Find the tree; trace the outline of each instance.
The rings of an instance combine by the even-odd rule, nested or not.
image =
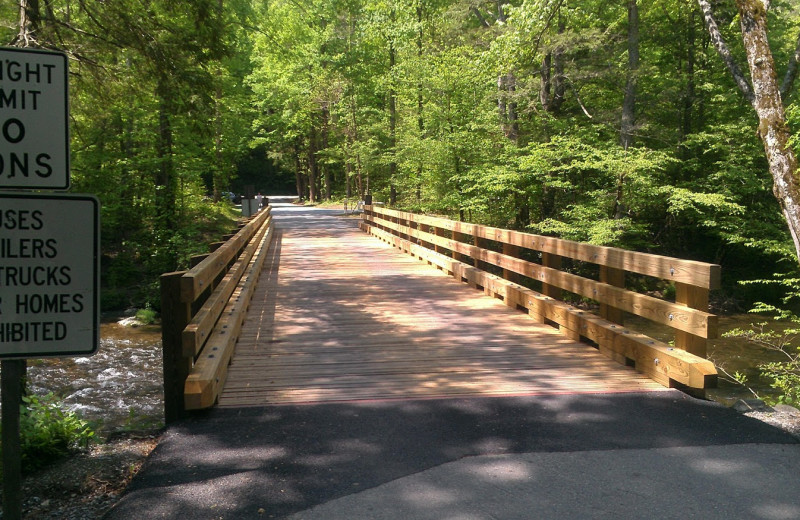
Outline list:
[[[741,35],[750,75],[749,81],[741,70],[718,26],[709,0],[697,0],[703,12],[706,25],[714,45],[739,89],[755,111],[759,122],[758,135],[763,144],[773,182],[773,194],[778,201],[794,243],[796,256],[800,261],[800,180],[797,169],[798,165],[797,157],[790,143],[790,133],[785,114],[784,99],[790,91],[796,77],[797,57],[800,50],[800,36],[798,36],[798,50],[792,56],[787,67],[787,73],[782,87],[778,86],[777,72],[768,36],[767,22],[770,0],[736,0],[740,21]]]

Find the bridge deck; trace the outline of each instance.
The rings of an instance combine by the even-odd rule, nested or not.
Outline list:
[[[550,327],[538,324],[530,318],[358,230],[356,218],[336,217],[337,212],[275,204],[276,235],[237,345],[219,406],[242,406],[358,400],[609,392],[633,392],[663,390],[661,385],[604,357],[589,346],[569,340]]]

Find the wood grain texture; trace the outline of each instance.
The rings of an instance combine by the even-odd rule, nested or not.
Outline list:
[[[720,288],[721,269],[719,265],[637,252],[604,246],[600,246],[533,234],[450,220],[443,218],[404,212],[373,206],[366,206],[366,210],[387,219],[392,218],[415,222],[462,234],[493,240],[543,252],[607,266],[672,281],[705,287],[712,290]]]
[[[366,400],[577,393],[657,391],[665,388],[630,368],[619,365],[586,344],[570,340],[551,327],[540,324],[501,302],[452,279],[447,273],[423,263],[358,230],[358,219],[334,216],[334,212],[278,205],[273,211],[276,234],[239,337],[218,406],[245,406]]]

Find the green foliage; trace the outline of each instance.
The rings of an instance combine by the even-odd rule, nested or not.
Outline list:
[[[143,324],[148,325],[155,323],[157,315],[154,309],[148,308],[140,309],[137,311],[135,316],[137,321]]]
[[[737,329],[727,332],[724,337],[741,338],[762,346],[768,351],[775,353],[783,360],[761,362],[757,366],[760,376],[766,379],[776,393],[774,396],[764,396],[766,401],[773,404],[777,403],[790,404],[796,406],[800,403],[800,347],[797,343],[798,328],[789,328],[779,331],[767,329],[767,323],[759,323],[753,325],[751,329]],[[800,326],[800,317],[786,311],[781,311],[779,319],[783,321],[787,320],[796,326]],[[737,372],[732,375],[733,381],[743,386],[748,386],[749,380],[745,374]]]
[[[20,437],[22,456],[22,466],[25,472],[33,471],[42,467],[77,450],[84,449],[94,440],[94,433],[86,421],[82,420],[75,412],[65,411],[60,400],[51,393],[43,396],[30,395],[23,398],[20,415]]]
[[[770,291],[757,286],[736,287],[735,279],[770,277],[777,261],[790,277],[793,269],[782,260],[793,247],[774,196],[752,109],[741,97],[709,39],[696,1],[676,0],[640,5],[640,63],[637,75],[634,144],[625,150],[620,144],[621,104],[628,75],[626,3],[599,1],[517,0],[509,3],[481,1],[312,0],[132,2],[128,0],[74,3],[57,0],[39,4],[38,45],[65,50],[71,58],[72,189],[97,194],[101,201],[103,308],[157,305],[156,275],[186,266],[189,256],[205,248],[206,229],[216,226],[220,193],[252,183],[257,189],[297,184],[301,197],[359,198],[368,192],[387,203],[395,193],[397,206],[585,241],[722,263],[726,292],[748,301]],[[772,2],[769,39],[780,71],[794,50],[800,21],[797,10],[787,2]],[[743,58],[734,4],[714,5],[722,30],[738,59]],[[0,6],[0,33],[10,42],[17,33],[18,7]],[[795,87],[786,99],[795,147],[800,114]]]
[[[756,303],[751,312],[771,316],[773,321],[753,324],[750,329],[736,329],[728,332],[724,336],[741,338],[763,347],[778,358],[760,363],[757,367],[761,376],[769,381],[771,386],[776,392],[775,397],[767,396],[768,401],[795,405],[800,404],[800,316],[797,312],[800,302],[800,277],[777,274],[774,278],[761,280],[750,280],[742,283],[750,285],[778,286],[783,294],[781,303],[777,305],[761,302]],[[747,378],[742,374],[734,374],[734,379],[738,384],[747,385]]]

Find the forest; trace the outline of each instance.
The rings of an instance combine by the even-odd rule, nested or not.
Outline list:
[[[796,221],[800,219],[796,156],[800,107],[795,80],[800,49],[800,6],[781,0],[300,0],[25,0],[0,3],[1,44],[66,52],[70,65],[71,192],[96,194],[102,205],[104,309],[158,305],[157,274],[185,267],[189,255],[205,248],[202,233],[229,224],[235,213],[225,193],[241,193],[248,184],[263,193],[295,193],[307,203],[358,199],[368,193],[390,206],[571,239],[723,264],[725,288],[714,298],[717,310],[746,310],[754,301],[779,302],[799,292]]]

